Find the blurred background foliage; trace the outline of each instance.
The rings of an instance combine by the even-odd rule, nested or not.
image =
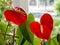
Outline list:
[[[2,32],[8,34],[12,34],[12,33],[14,26],[13,24],[6,21],[3,14],[4,14],[4,10],[9,9],[11,9],[11,5],[10,4],[14,1],[12,0],[0,0],[0,32]],[[57,17],[53,17],[54,21],[54,27],[52,32],[51,35],[50,39],[47,41],[47,45],[60,45],[60,40],[59,42],[60,38],[59,39],[60,35],[60,16],[55,16]],[[12,37],[10,36],[6,36],[6,41],[3,34],[0,34],[0,45],[11,45],[12,41]],[[56,15],[60,15],[60,0],[55,0],[55,8],[54,8],[56,13],[58,14]],[[33,44],[36,45],[40,45],[41,40],[39,38],[35,37],[34,36]],[[21,37],[18,39],[17,38],[17,43],[20,43],[21,39],[22,41],[23,36]],[[25,41],[24,45],[33,45],[31,44],[27,41]],[[17,36],[21,36],[21,35],[19,31],[15,32],[19,35]],[[17,45],[21,45],[19,44],[14,44]],[[8,25],[8,29],[7,27]],[[32,14],[31,13],[31,15],[32,15]],[[7,31],[6,32],[6,30],[7,30]],[[58,34],[59,34],[59,35],[58,36]],[[27,36],[27,38],[28,38],[28,37]],[[16,43],[16,40],[15,41]]]
[[[12,2],[12,0],[0,0],[0,22],[2,18],[3,19],[4,19],[4,15],[3,17],[4,11],[6,9],[10,9],[11,7],[11,5],[10,5]]]
[[[55,3],[54,5],[56,14],[59,16],[60,16],[60,0],[55,1],[57,0],[55,0],[54,4]]]
[[[12,41],[12,37],[8,36],[7,35],[5,39],[5,32],[7,34],[8,33],[12,33],[12,30],[10,29],[13,29],[13,25],[12,27],[11,23],[7,22],[5,19],[4,14],[4,10],[12,8],[11,7],[11,5],[9,4],[11,4],[13,0],[0,0],[0,45],[7,45]],[[7,29],[7,27],[8,27],[8,28]],[[3,34],[2,35],[2,33],[3,33]]]

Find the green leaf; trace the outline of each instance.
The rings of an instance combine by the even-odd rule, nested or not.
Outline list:
[[[5,45],[4,37],[1,33],[0,36],[0,45]]]
[[[58,45],[57,38],[55,37],[56,38],[52,38],[52,39],[54,43],[54,45]]]
[[[26,40],[24,44],[25,45],[33,45],[30,43]]]
[[[41,45],[40,44],[41,40],[40,39],[35,37],[33,41],[33,45]],[[26,45],[32,45],[32,44],[27,41],[23,44]]]
[[[16,39],[16,43],[17,45],[21,45],[23,38],[23,36],[22,35],[19,27],[17,27],[16,36],[20,37]]]
[[[34,17],[32,13],[31,12],[28,16],[28,19],[26,23],[26,28],[30,37],[31,42],[33,42],[34,36],[30,30],[29,25],[30,23],[34,21]]]
[[[6,24],[2,22],[0,22],[0,32],[1,32],[5,33],[6,29]],[[5,45],[4,35],[2,34],[0,34],[0,45]]]
[[[24,38],[32,44],[33,44],[34,35],[32,34],[30,30],[29,25],[33,20],[34,22],[34,16],[30,13],[28,16],[28,20],[23,24],[18,26],[21,28],[19,28]]]
[[[47,45],[54,45],[53,40],[49,39],[47,42]]]
[[[0,22],[0,32],[4,32],[5,34],[6,28],[6,24],[2,22]]]
[[[58,43],[56,37],[48,40],[47,41],[47,45],[58,45]]]
[[[23,45],[26,41],[26,39],[24,37],[21,43],[21,45]]]
[[[34,38],[34,45],[40,45],[41,40],[38,38]]]
[[[58,34],[57,36],[57,40],[60,44],[60,34]]]

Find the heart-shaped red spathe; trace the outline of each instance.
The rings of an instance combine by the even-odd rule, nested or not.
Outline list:
[[[46,13],[41,17],[40,21],[42,25],[44,25],[48,26],[48,28],[52,30],[53,26],[53,19],[50,14]]]
[[[15,8],[11,10],[5,10],[4,12],[4,16],[5,16],[7,21],[12,22],[18,25],[24,23],[27,19],[27,15],[25,11],[21,8],[17,7],[13,7]]]
[[[42,39],[49,39],[51,32],[53,28],[53,20],[51,16],[47,13],[45,13],[41,18],[40,22],[42,23],[35,22],[31,22],[30,25],[31,32],[37,36],[38,37]],[[42,30],[41,28],[42,25]]]

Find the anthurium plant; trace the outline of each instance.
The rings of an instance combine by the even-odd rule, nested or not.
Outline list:
[[[12,8],[8,8],[4,9],[2,15],[3,13],[3,16],[1,15],[3,18],[3,20],[0,16],[0,45],[60,45],[60,33],[56,31],[55,33],[55,28],[54,27],[58,25],[56,24],[60,25],[57,23],[60,21],[56,20],[57,22],[54,22],[55,20],[49,13],[44,13],[40,18],[39,22],[35,20],[35,18],[33,14],[31,13],[27,14],[23,8],[19,7],[10,7]],[[13,4],[11,3],[13,2],[9,2],[9,5]],[[55,35],[53,34],[58,33]]]
[[[29,42],[33,45],[33,38],[34,38],[33,34],[30,32],[29,26],[30,22],[34,21],[34,18],[32,14],[29,14],[28,17],[26,13],[22,8],[19,8],[19,7],[14,7],[14,8],[12,8],[12,10],[6,10],[4,11],[4,15],[6,18],[7,21],[11,22],[19,26],[18,27],[17,30],[15,30],[17,35],[20,35],[18,36],[17,40],[19,40],[18,45],[23,45],[26,40]],[[20,38],[22,38],[21,40]],[[30,18],[32,18],[30,19]],[[19,33],[18,32],[19,32]],[[19,39],[20,39],[20,40]]]

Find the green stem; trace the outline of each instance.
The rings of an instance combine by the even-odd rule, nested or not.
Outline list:
[[[12,44],[14,45],[14,39],[15,33],[15,29],[14,27],[13,34],[13,38],[12,36],[13,40]]]
[[[1,16],[0,18],[0,23],[1,21]]]

